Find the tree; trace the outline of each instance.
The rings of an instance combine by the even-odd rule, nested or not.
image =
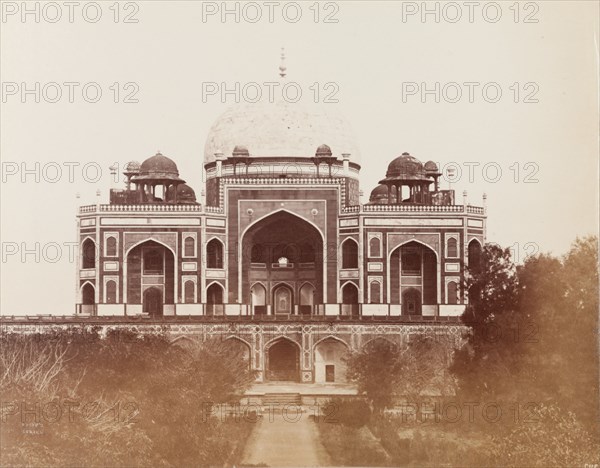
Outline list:
[[[347,362],[347,376],[357,383],[359,393],[365,394],[375,414],[381,415],[384,409],[391,406],[394,400],[393,396],[402,376],[400,371],[399,362],[397,358],[398,346],[390,341],[383,339],[375,339],[369,343],[360,351],[349,356]]]
[[[376,415],[380,416],[385,408],[391,408],[399,398],[407,399],[409,403],[416,405],[417,420],[420,420],[421,403],[426,395],[439,395],[451,391],[453,380],[447,371],[450,356],[453,348],[448,346],[448,341],[432,334],[425,333],[411,337],[409,342],[399,345],[384,339],[376,339],[366,345],[360,352],[351,354],[348,360],[348,376],[357,383],[359,392],[365,394]]]
[[[465,399],[482,398],[490,400],[496,399],[500,395],[508,396],[515,382],[517,371],[518,340],[514,339],[516,331],[514,327],[519,327],[522,318],[517,310],[518,296],[518,284],[517,268],[511,257],[510,249],[504,249],[494,244],[486,244],[482,250],[479,264],[467,269],[466,281],[463,287],[468,293],[469,302],[462,317],[463,321],[469,326],[466,345],[455,353],[451,369],[459,380],[460,393]]]
[[[83,327],[79,329],[35,335],[0,335],[0,392],[2,396],[1,465],[88,466],[196,466],[221,465],[229,460],[235,446],[246,439],[249,425],[220,418],[207,413],[203,401],[224,402],[242,394],[253,378],[241,351],[220,340],[197,341],[186,347],[171,344],[167,335],[159,331],[150,335],[141,335],[135,330],[117,329],[108,331],[104,338],[98,329]],[[42,430],[31,437],[23,434],[23,417]],[[52,412],[62,408],[56,417]]]
[[[499,248],[485,248],[481,268],[470,273],[467,282],[470,303],[463,319],[471,328],[467,346],[455,355],[452,369],[459,380],[459,397],[483,403],[493,401],[522,407],[528,403],[528,418],[488,426],[484,430],[497,439],[500,448],[489,452],[495,462],[505,464],[573,465],[597,462],[585,448],[598,441],[598,240],[594,236],[576,240],[568,253],[561,258],[541,254],[528,258],[524,264],[515,268],[510,262],[508,253]],[[532,411],[537,419],[531,424]]]

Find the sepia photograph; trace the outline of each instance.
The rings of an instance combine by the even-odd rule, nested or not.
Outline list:
[[[388,0],[216,1],[182,0],[0,1],[0,467],[399,467],[403,468],[538,467],[600,468],[600,342],[599,323],[600,0],[400,1]]]

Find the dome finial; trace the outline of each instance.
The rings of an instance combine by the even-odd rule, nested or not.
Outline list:
[[[282,46],[281,51],[281,62],[279,68],[280,72],[279,74],[281,78],[285,78],[286,76],[286,72],[287,68],[285,65],[285,50]]]

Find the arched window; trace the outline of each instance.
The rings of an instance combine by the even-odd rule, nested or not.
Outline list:
[[[342,269],[354,268],[358,268],[358,244],[354,240],[350,239],[345,241],[342,245]]]
[[[478,241],[474,239],[469,243],[468,248],[468,268],[473,272],[478,271],[481,267],[481,254],[482,250],[481,245]]]
[[[193,281],[189,280],[184,282],[184,303],[188,303],[187,304],[196,302],[195,301],[195,285]]]
[[[96,262],[96,251],[94,242],[90,239],[86,239],[83,244],[82,249],[82,268],[86,269],[89,268],[95,268]]]
[[[217,304],[223,304],[223,290],[221,286],[217,283],[213,283],[207,290],[207,303],[212,305]]]
[[[159,275],[163,274],[163,258],[162,251],[157,248],[148,248],[144,250],[143,258],[144,268],[143,266],[144,274],[148,274]]]
[[[292,289],[285,284],[279,284],[273,291],[273,312],[276,314],[289,314],[293,313],[294,309],[294,293]]]
[[[369,286],[370,288],[370,303],[377,304],[381,303],[381,285],[379,281],[372,281]]]
[[[207,248],[207,268],[216,269],[223,268],[223,246],[221,242],[217,239],[213,239],[208,243]]]
[[[115,281],[111,280],[110,280],[106,282],[106,303],[110,304],[114,304],[117,303],[117,285]]]
[[[117,241],[115,237],[111,236],[106,239],[106,256],[111,257],[113,257],[117,256]]]
[[[358,289],[355,285],[351,283],[347,283],[342,290],[342,304],[358,304]]]
[[[378,237],[374,237],[370,239],[369,244],[369,251],[370,257],[381,257],[381,241]]]
[[[223,305],[223,288],[217,283],[212,283],[207,290],[207,302],[206,311],[207,315],[222,315],[224,307]]]
[[[448,238],[447,243],[447,257],[454,258],[458,257],[458,253],[457,242],[456,238],[450,237],[452,238]]]
[[[184,257],[194,257],[195,255],[195,241],[193,237],[189,236],[185,238],[184,243]]]
[[[266,291],[264,287],[260,284],[255,284],[251,289],[251,302],[253,309],[254,314],[266,314]]]
[[[82,291],[82,304],[87,305],[91,305],[95,303],[95,294],[94,287],[89,283],[87,283],[83,286]]]
[[[359,313],[359,295],[358,288],[352,283],[347,283],[342,290],[342,300],[341,311],[342,315],[348,315],[357,316]]]
[[[458,285],[455,281],[450,281],[447,286],[447,300],[448,304],[458,304]]]

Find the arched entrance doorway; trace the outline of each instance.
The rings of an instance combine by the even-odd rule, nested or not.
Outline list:
[[[262,315],[266,314],[266,289],[260,284],[255,284],[251,289],[251,303],[254,315]]]
[[[175,259],[172,251],[164,245],[151,239],[131,248],[127,254],[126,270],[127,304],[141,304],[142,312],[154,315],[170,315],[174,314],[175,292]]]
[[[299,381],[299,350],[298,346],[289,340],[285,339],[280,339],[274,343],[268,348],[266,357],[267,359],[267,379],[273,381]]]
[[[162,293],[160,289],[156,287],[150,287],[144,291],[143,300],[143,312],[151,315],[152,316],[163,316],[163,308]]]
[[[82,300],[81,313],[93,315],[95,312],[95,290],[93,286],[89,283],[85,283],[81,290],[81,298]]]
[[[417,289],[411,288],[404,291],[402,299],[402,313],[405,315],[421,315],[421,294]]]
[[[312,314],[313,310],[315,293],[315,288],[310,283],[306,283],[300,288],[299,299],[300,304],[299,307],[299,313],[303,315],[308,315]]]
[[[220,284],[216,283],[212,283],[207,290],[207,304],[206,308],[207,312],[207,315],[223,315],[223,289]]]
[[[315,347],[314,363],[315,369],[315,382],[320,383],[342,383],[347,381],[346,375],[347,368],[345,359],[348,354],[348,348],[345,344],[334,338],[328,338],[318,343]]]
[[[250,348],[248,344],[241,340],[235,337],[229,337],[224,342],[225,353],[228,354],[228,358],[233,362],[237,362],[241,366],[249,370],[251,369],[251,359]]]
[[[422,243],[411,241],[396,248],[392,253],[390,259],[390,298],[392,304],[402,304],[402,314],[411,315],[435,315],[438,302],[438,270],[437,257],[435,251]]]
[[[359,299],[358,289],[354,283],[348,283],[343,286],[342,291],[342,315],[358,315],[359,311],[358,299]]]
[[[242,303],[250,303],[255,292],[252,285],[261,282],[266,288],[267,309],[273,314],[292,314],[301,309],[295,306],[311,306],[302,308],[304,313],[315,305],[323,302],[323,239],[318,229],[309,222],[286,211],[279,211],[264,218],[252,225],[242,238],[242,290]],[[302,294],[301,287],[306,283],[310,283],[314,288],[310,304],[301,302],[302,298],[307,299],[306,291]],[[284,281],[288,289],[281,286]]]

